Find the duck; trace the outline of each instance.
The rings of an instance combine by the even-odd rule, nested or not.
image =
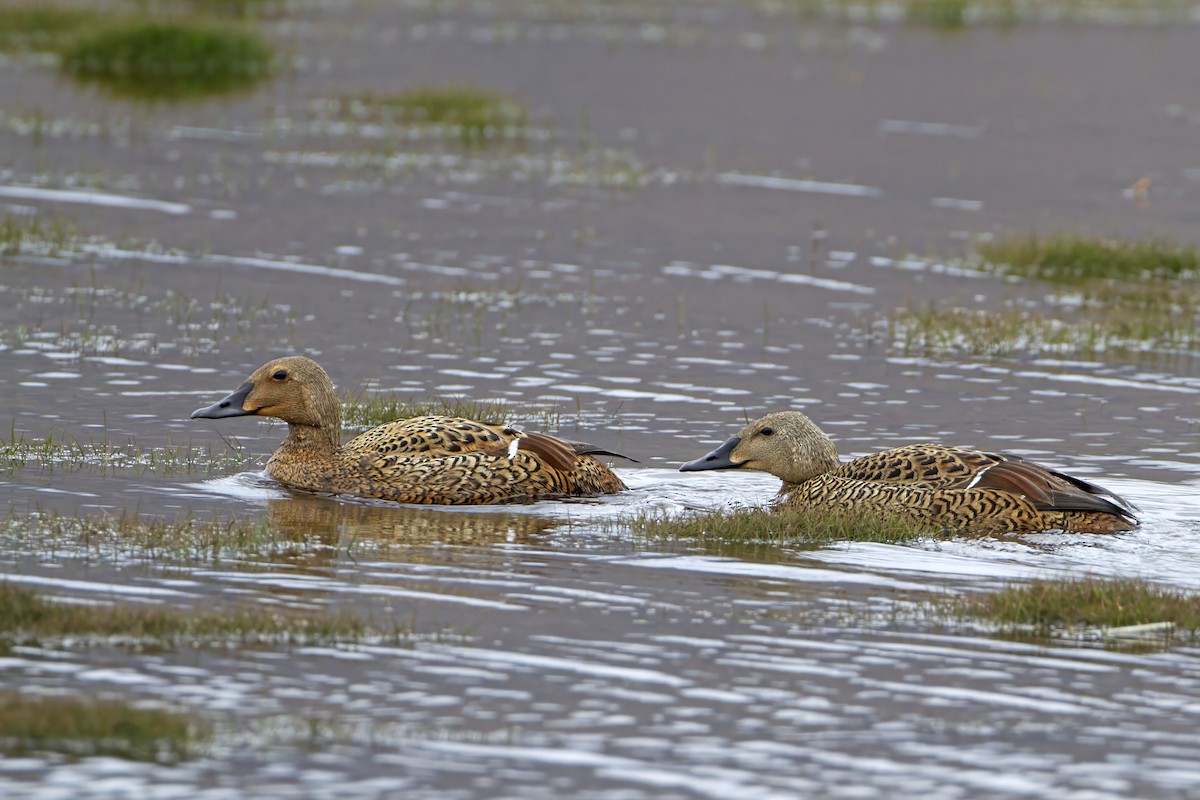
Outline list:
[[[799,411],[780,411],[755,419],[713,451],[680,467],[683,472],[730,469],[766,471],[783,481],[775,502],[782,506],[839,511],[863,511],[883,517],[899,517],[943,531],[980,534],[1029,533],[1054,530],[1087,533],[1117,533],[1139,526],[1133,505],[1100,486],[1013,455],[931,443],[911,444],[840,462],[834,441],[807,416]]]
[[[598,456],[626,457],[600,448],[502,424],[448,416],[422,416],[392,421],[364,432],[343,445],[341,441],[341,404],[328,373],[314,360],[300,354],[269,360],[224,399],[192,412],[191,419],[221,419],[244,416],[275,417],[287,423],[287,435],[265,465],[268,476],[294,490],[427,505],[472,505],[613,494],[627,490],[627,486]]]

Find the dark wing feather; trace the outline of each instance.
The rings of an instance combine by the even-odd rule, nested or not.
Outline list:
[[[1139,510],[1135,504],[1098,485],[1067,474],[1045,468],[1047,472],[1085,492],[1096,495],[1108,497],[1114,504],[1124,508],[1123,514],[1131,517],[1131,513]]]
[[[568,440],[567,443],[574,448],[574,452],[578,455],[607,456],[624,459],[636,463],[640,463],[639,461],[620,453],[600,448],[599,446]]]
[[[538,456],[545,464],[553,469],[564,472],[568,472],[574,469],[578,461],[575,449],[567,442],[545,434],[535,433],[524,433],[518,438],[517,443],[518,448]]]
[[[1025,496],[1038,509],[1044,511],[1072,511],[1105,513],[1134,519],[1130,506],[1120,498],[1099,486],[1050,470],[1035,463],[1014,457],[987,468],[962,488],[990,488]]]

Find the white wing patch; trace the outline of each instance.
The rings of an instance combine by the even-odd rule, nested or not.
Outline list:
[[[974,488],[980,481],[986,472],[991,469],[994,465],[990,465],[979,471],[979,472],[970,482],[965,488],[968,489]]]
[[[511,463],[515,458],[519,447],[520,439],[515,437],[508,445],[508,459]]]

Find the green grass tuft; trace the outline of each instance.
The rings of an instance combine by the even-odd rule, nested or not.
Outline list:
[[[959,615],[995,621],[1009,631],[1031,630],[1040,636],[1064,630],[1103,629],[1168,622],[1180,630],[1189,632],[1194,640],[1200,632],[1200,595],[1157,585],[1143,580],[1126,578],[1112,579],[1089,577],[1062,581],[1037,581],[1008,587],[1001,591],[954,600]]]
[[[772,15],[779,14],[781,8],[795,7],[803,14],[857,24],[876,23],[901,19],[910,24],[920,24],[943,30],[957,29],[965,25],[1000,25],[1105,22],[1117,15],[1125,24],[1160,26],[1166,21],[1188,24],[1194,21],[1193,4],[1177,0],[1009,0],[791,0],[787,5],[774,0],[754,0],[753,5]]]
[[[23,468],[32,463],[45,467],[52,466],[66,470],[94,469],[98,470],[127,469],[156,472],[165,475],[225,472],[245,466],[247,456],[236,440],[226,440],[224,449],[177,444],[156,448],[144,448],[132,440],[121,443],[106,440],[85,442],[72,437],[64,437],[52,431],[41,437],[30,437],[12,427],[8,440],[0,440],[0,472]]]
[[[56,219],[48,222],[37,216],[23,215],[5,215],[0,222],[0,257],[32,253],[47,255],[54,255],[76,249],[80,238],[73,224]]]
[[[1155,240],[1138,242],[1061,235],[1046,237],[1009,237],[979,244],[974,266],[983,271],[1046,281],[1059,287],[1037,304],[1028,302],[998,310],[948,307],[935,303],[898,309],[876,325],[885,330],[890,345],[908,354],[961,354],[974,356],[1067,355],[1090,357],[1112,355],[1197,353],[1200,349],[1200,291],[1193,280],[1200,274],[1200,250]]]
[[[1099,279],[1140,280],[1148,278],[1168,278],[1193,277],[1200,273],[1200,252],[1195,248],[1157,240],[1137,241],[1059,234],[1050,236],[1011,236],[977,244],[977,250],[986,267],[1003,268],[1007,273],[1063,284],[1077,285]]]
[[[63,59],[64,69],[80,80],[97,82],[120,94],[149,99],[174,99],[244,90],[269,75],[272,52],[268,45],[255,33],[179,23],[135,23],[110,29],[79,39],[69,48]]]
[[[289,0],[183,0],[194,13],[246,19],[260,19],[280,16],[286,11]]]
[[[1200,305],[1180,306],[1169,300],[1159,303],[1144,298],[1121,302],[1116,308],[1090,309],[1081,315],[1039,313],[1013,308],[998,311],[960,308],[943,309],[937,304],[899,309],[889,316],[886,323],[887,335],[893,347],[908,355],[956,354],[974,356],[1009,357],[1020,355],[1035,357],[1046,355],[1096,357],[1107,355],[1127,356],[1134,353],[1194,351],[1200,347]]]
[[[10,757],[49,752],[76,757],[107,756],[139,761],[174,763],[195,757],[200,745],[211,738],[211,727],[191,716],[163,709],[139,707],[127,701],[90,699],[61,696],[32,697],[14,693],[0,694],[0,752]]]
[[[51,511],[41,511],[28,515],[13,513],[0,523],[0,541],[9,549],[53,554],[59,550],[82,550],[116,560],[132,558],[156,560],[166,558],[179,562],[234,560],[280,557],[309,550],[318,544],[283,532],[260,517],[224,520],[202,520],[189,517],[173,520],[145,518],[136,514],[71,516]]]
[[[341,101],[341,110],[358,118],[379,116],[387,120],[409,125],[442,128],[465,144],[476,145],[494,142],[520,140],[528,136],[530,122],[526,105],[521,101],[481,88],[457,85],[440,87],[425,87],[394,95],[368,95]]]
[[[73,37],[87,29],[95,26],[101,18],[95,10],[81,8],[57,7],[52,5],[0,6],[0,50],[6,51],[17,50],[46,51],[55,50],[67,44]]]
[[[910,0],[907,10],[906,17],[907,22],[921,24],[943,30],[954,30],[962,28],[966,25],[967,0]]]
[[[282,613],[259,608],[189,611],[157,606],[107,605],[89,605],[55,602],[20,586],[0,581],[0,641],[10,645],[34,643],[66,637],[93,637],[101,639],[115,639],[140,645],[164,646],[231,643],[312,644],[330,644],[376,640],[400,645],[408,641],[409,630],[396,625],[387,630],[374,629],[361,619],[348,613]]]
[[[898,517],[882,518],[873,514],[854,512],[831,512],[827,510],[781,506],[776,508],[733,509],[676,517],[658,515],[640,516],[630,520],[632,531],[649,539],[669,541],[692,541],[703,544],[746,543],[777,545],[820,545],[843,541],[859,541],[889,543],[901,543],[929,537],[935,533],[926,526]]]

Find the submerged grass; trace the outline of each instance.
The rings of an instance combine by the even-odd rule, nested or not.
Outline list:
[[[1012,236],[981,242],[976,247],[985,268],[1055,283],[1082,286],[1098,279],[1137,281],[1151,279],[1194,277],[1200,273],[1200,249],[1159,240],[1129,241],[1113,238],[1090,237],[1074,234],[1059,234],[1047,236]]]
[[[278,556],[318,546],[306,540],[296,540],[258,517],[223,520],[175,519],[152,519],[135,514],[71,516],[51,511],[40,511],[32,514],[13,513],[0,523],[0,538],[10,550],[55,553],[60,550],[83,551],[110,558],[130,557],[154,560],[167,558],[177,562],[212,561]]]
[[[148,99],[169,99],[225,93],[249,88],[269,75],[273,55],[270,47],[254,32],[183,22],[136,22],[109,28],[78,39],[64,52],[63,68],[77,79],[96,82],[119,94]]]
[[[906,21],[943,30],[955,30],[965,27],[967,19],[966,15],[970,4],[967,0],[909,0],[906,10]]]
[[[1124,355],[1139,353],[1194,351],[1200,348],[1200,329],[1196,324],[1200,306],[1181,308],[1173,304],[1163,307],[1138,303],[1109,314],[1093,312],[1069,319],[1012,307],[999,311],[959,308],[944,309],[932,303],[922,307],[901,309],[891,313],[884,324],[889,341],[906,355],[937,353],[959,353],[973,356],[1058,355],[1102,356],[1107,354]]]
[[[329,644],[361,642],[367,640],[406,645],[411,632],[407,626],[394,625],[386,629],[374,628],[362,619],[348,612],[335,613],[329,612],[282,613],[258,608],[239,608],[220,610],[182,610],[158,606],[68,604],[47,599],[41,595],[17,585],[0,581],[0,641],[11,646],[35,644],[48,640],[92,638],[153,647],[211,644]]]
[[[530,120],[526,104],[522,101],[483,88],[463,85],[449,85],[437,87],[424,87],[392,95],[366,95],[340,100],[338,106],[341,112],[357,119],[378,118],[403,124],[441,129],[469,145],[480,145],[495,142],[523,140],[530,134]]]
[[[1194,4],[1177,0],[791,0],[801,13],[854,23],[898,21],[945,30],[956,30],[970,24],[1009,25],[1024,23],[1111,21],[1118,18],[1129,25],[1137,23],[1160,25],[1167,21],[1186,23],[1193,21]],[[775,14],[782,4],[777,0],[755,0],[755,5]]]
[[[0,694],[0,753],[10,757],[49,752],[76,757],[106,756],[139,761],[174,763],[197,756],[201,746],[212,737],[211,726],[195,717],[166,709],[141,707],[127,701],[55,696],[34,697],[16,693]]]
[[[13,427],[7,440],[0,440],[0,472],[26,467],[32,464],[63,469],[134,469],[147,470],[167,475],[224,472],[245,466],[246,452],[235,439],[225,440],[225,449],[178,444],[155,448],[144,448],[132,440],[122,443],[100,440],[82,441],[72,436],[51,432],[43,437],[31,437]]]
[[[258,19],[279,16],[287,10],[289,0],[178,0],[185,6],[194,13],[246,19]]]
[[[891,345],[909,354],[944,353],[998,356],[1053,354],[1066,355],[1197,354],[1200,350],[1200,290],[1193,279],[1200,274],[1200,250],[1159,240],[1131,241],[1063,234],[1048,236],[1007,237],[980,244],[971,265],[980,271],[1044,281],[1056,288],[1038,304],[1026,302],[999,310],[947,307],[937,303],[901,308],[879,323]]]
[[[777,508],[723,509],[709,513],[676,517],[645,515],[630,520],[632,531],[648,539],[664,541],[692,541],[707,545],[746,543],[777,545],[821,545],[841,541],[855,541],[897,543],[927,538],[934,534],[928,527],[899,517],[884,517],[860,512],[831,513],[827,510],[781,506]]]
[[[0,50],[8,51],[17,50],[47,51],[58,49],[72,40],[76,35],[94,26],[102,19],[99,13],[93,9],[30,3],[30,4],[0,6]]]
[[[1102,636],[1113,629],[1169,623],[1177,635],[1182,631],[1191,642],[1200,639],[1200,596],[1138,579],[1087,577],[1062,581],[1042,581],[1010,586],[1000,591],[950,600],[958,616],[986,619],[998,623],[1005,632],[1029,632],[1043,636],[1064,632],[1099,631]]]
[[[72,223],[56,219],[48,221],[34,215],[17,215],[7,214],[0,221],[0,257],[32,253],[51,255],[77,250],[81,240],[76,228]]]

